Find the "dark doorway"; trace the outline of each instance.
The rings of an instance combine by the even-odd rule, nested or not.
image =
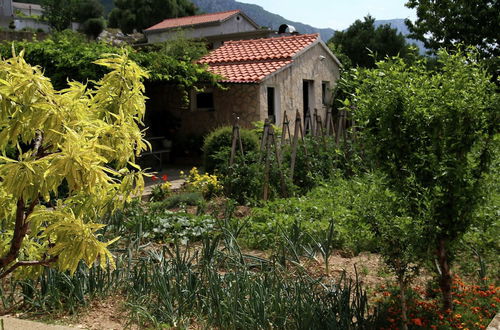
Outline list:
[[[274,87],[268,87],[267,90],[267,97],[268,113],[268,117],[270,122],[272,123],[276,123],[276,117],[275,112],[276,114],[275,108],[276,110],[275,101],[275,91]]]
[[[304,80],[303,83],[303,112],[302,117],[305,118],[309,110],[309,86],[310,82],[308,80]]]

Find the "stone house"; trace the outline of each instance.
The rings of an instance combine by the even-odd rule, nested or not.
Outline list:
[[[188,39],[204,39],[207,43],[209,49],[219,48],[225,41],[232,40],[252,39],[266,37],[274,32],[266,29],[262,29],[249,17],[239,10],[232,10],[230,11],[220,12],[177,18],[167,19],[146,29],[143,31],[149,43],[162,42],[176,38],[182,30],[182,36]]]
[[[43,8],[38,4],[14,2],[11,0],[0,0],[0,26],[4,28],[11,28],[13,22],[16,31],[25,29],[40,30],[46,32],[50,31],[49,25],[40,19],[43,14]]]
[[[212,51],[198,61],[207,65],[210,71],[222,76],[221,84],[226,88],[220,89],[208,86],[202,91],[190,91],[188,104],[183,105],[178,94],[172,89],[168,91],[163,87],[149,89],[150,108],[159,115],[167,110],[170,115],[179,119],[178,131],[184,134],[203,135],[215,128],[224,125],[231,125],[236,117],[240,117],[240,124],[244,127],[252,127],[252,123],[270,118],[277,126],[282,125],[285,110],[293,130],[295,114],[298,109],[303,119],[307,111],[318,110],[318,114],[324,119],[332,101],[332,90],[339,79],[341,64],[321,40],[318,34],[304,34],[251,40],[229,41],[219,48]],[[168,121],[158,117],[150,119],[151,123]],[[162,132],[153,132],[156,136]]]

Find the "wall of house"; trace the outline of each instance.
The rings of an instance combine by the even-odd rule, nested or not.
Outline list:
[[[0,16],[7,17],[9,17],[10,18],[13,14],[12,0],[0,0]]]
[[[35,19],[29,18],[16,18],[14,21],[15,26],[16,30],[20,30],[27,29],[36,30],[46,32],[50,32],[51,28],[50,27],[46,22]]]
[[[276,103],[278,107],[276,125],[281,126],[285,110],[290,121],[292,135],[297,110],[299,110],[302,118],[304,117],[303,112],[303,80],[313,81],[310,90],[310,96],[309,105],[312,110],[316,108],[324,123],[327,110],[332,101],[330,96],[325,105],[322,101],[322,82],[328,82],[330,91],[326,94],[330,95],[340,76],[340,70],[338,65],[320,44],[317,44],[297,57],[289,67],[264,80],[260,85],[260,120],[264,120],[268,115],[267,102],[267,87],[274,87],[278,99]]]
[[[37,16],[41,17],[43,14],[43,10],[40,5],[27,3],[20,3],[14,2],[13,5],[13,10],[15,15],[17,11],[19,11],[25,15],[32,16]]]
[[[192,135],[204,135],[215,128],[226,125],[232,125],[236,116],[240,118],[241,127],[251,127],[252,122],[259,120],[259,86],[255,84],[232,84],[227,86],[227,90],[213,89],[208,88],[205,90],[214,92],[214,110],[196,110],[194,99],[196,93],[192,92],[187,95],[188,99],[183,101],[183,94],[176,86],[163,84],[156,84],[151,86],[147,86],[146,93],[149,98],[147,102],[147,114],[145,124],[151,127],[150,136],[169,136],[173,134]],[[178,126],[173,122],[178,120]]]
[[[212,36],[235,33],[251,31],[257,30],[254,25],[250,24],[250,22],[241,15],[236,15],[223,22],[220,24],[201,26],[194,28],[190,28],[182,29],[182,35],[186,38],[202,38],[206,36]],[[178,28],[160,32],[149,31],[151,32],[146,31],[146,35],[149,43],[162,42],[176,37],[179,33]]]

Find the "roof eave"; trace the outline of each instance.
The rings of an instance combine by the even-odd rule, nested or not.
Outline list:
[[[184,25],[171,27],[166,28],[152,29],[147,29],[143,31],[146,35],[152,32],[155,33],[159,33],[171,30],[176,31],[174,30],[181,29],[186,29],[205,26],[218,25],[222,22],[220,21],[212,21],[208,22],[205,22],[201,23]]]
[[[220,22],[224,22],[228,20],[236,15],[240,15],[244,17],[249,23],[257,29],[260,29],[260,26],[248,16],[241,11],[239,11],[219,21]]]

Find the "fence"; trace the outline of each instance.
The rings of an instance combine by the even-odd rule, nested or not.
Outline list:
[[[283,147],[288,144],[291,149],[290,161],[288,175],[288,179],[293,181],[296,162],[298,152],[302,152],[307,156],[311,150],[307,150],[307,145],[303,142],[306,136],[317,139],[322,139],[326,148],[326,136],[332,137],[335,141],[335,146],[337,147],[351,140],[355,140],[356,131],[354,123],[352,119],[348,119],[348,112],[345,110],[339,110],[335,116],[330,109],[323,121],[316,108],[312,115],[308,111],[303,121],[298,110],[296,111],[293,136],[291,135],[290,126],[290,121],[285,110],[281,127],[281,135],[279,139],[276,134],[274,126],[270,123],[269,118],[265,120],[264,126],[261,138],[259,162],[264,162],[263,189],[262,198],[266,201],[269,197],[269,178],[271,166],[277,166],[279,170],[281,195],[285,198],[288,194],[286,184],[286,174],[283,170]],[[233,128],[229,166],[233,165],[237,153],[244,154],[240,133],[240,126],[236,118]]]

